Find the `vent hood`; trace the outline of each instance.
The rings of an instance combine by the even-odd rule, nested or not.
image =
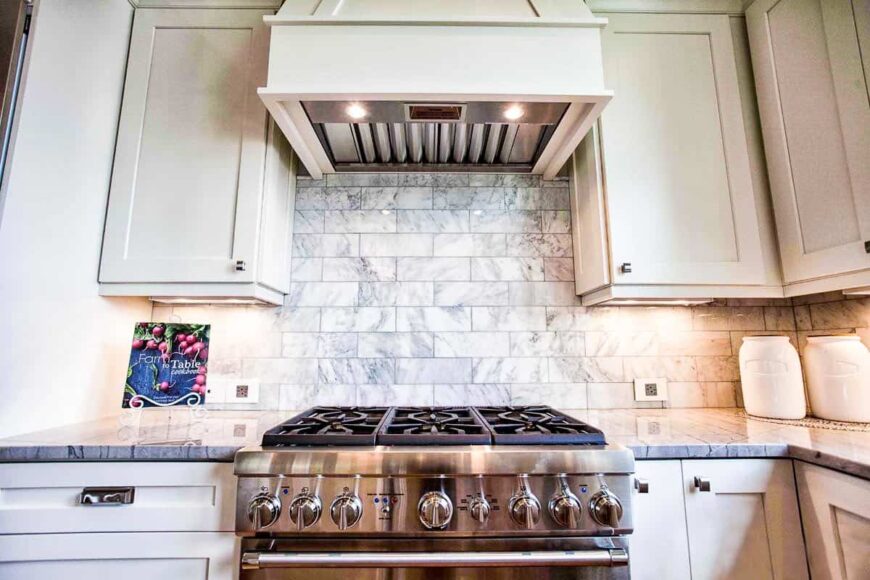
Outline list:
[[[549,180],[557,174],[613,95],[604,86],[600,33],[607,20],[594,17],[582,0],[287,0],[276,15],[264,17],[272,29],[267,83],[258,93],[310,174],[317,179],[326,173],[358,171],[488,171],[535,173]]]

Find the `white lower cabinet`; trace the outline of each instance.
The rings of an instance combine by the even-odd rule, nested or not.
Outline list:
[[[838,579],[858,580],[870,578],[870,482],[820,467],[796,461],[795,469],[810,570],[814,580]]]
[[[233,532],[211,533],[149,533],[47,534],[0,536],[0,578],[7,580],[30,580],[60,578],[67,580],[86,580],[122,578],[126,580],[152,580],[163,578],[194,580],[232,580],[238,577],[238,541]]]
[[[635,466],[638,480],[648,485],[648,493],[635,493],[633,498],[634,532],[630,540],[630,556],[632,579],[637,580],[678,580],[691,578],[684,501],[682,489],[682,473],[679,459],[662,461],[638,461]]]
[[[720,579],[725,580],[800,579],[809,577],[794,483],[792,460],[693,460],[683,461],[683,485],[692,574],[694,580]]]

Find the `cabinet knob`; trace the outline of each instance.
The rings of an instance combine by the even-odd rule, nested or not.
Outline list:
[[[694,476],[694,486],[698,491],[703,492],[711,492],[711,482],[709,478],[702,476]]]
[[[870,240],[868,240],[864,242],[864,248],[866,253],[870,254]]]
[[[624,274],[631,273],[632,271],[632,264],[628,262],[624,263],[622,263],[619,268],[620,272]]]
[[[645,479],[639,478],[635,478],[634,485],[637,492],[641,494],[645,494],[649,493],[649,481]]]
[[[246,270],[246,262],[243,260],[237,260],[235,263],[235,271],[242,272]]]

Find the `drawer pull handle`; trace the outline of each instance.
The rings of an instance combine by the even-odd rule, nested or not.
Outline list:
[[[79,505],[88,506],[113,506],[133,504],[135,487],[87,487],[82,490],[79,500]]]
[[[709,478],[702,476],[694,476],[694,486],[698,491],[703,492],[711,492],[711,482]]]
[[[635,478],[634,483],[636,491],[641,494],[645,494],[649,493],[649,481],[645,479],[639,478]]]

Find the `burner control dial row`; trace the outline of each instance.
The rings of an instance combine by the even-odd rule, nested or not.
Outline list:
[[[439,530],[444,529],[448,526],[453,515],[453,505],[449,497],[444,493],[440,491],[430,491],[423,495],[418,504],[418,511],[419,519],[423,526],[428,529]]]
[[[524,489],[516,493],[510,500],[508,508],[511,519],[518,525],[527,529],[533,529],[540,519],[541,515],[541,505],[538,499],[528,490]]]
[[[491,505],[484,496],[479,495],[472,498],[469,503],[468,508],[469,513],[473,519],[481,525],[486,524],[491,511]]]
[[[293,498],[288,509],[290,519],[296,526],[296,531],[301,531],[315,524],[320,517],[322,509],[321,499],[318,496],[307,493],[300,493]]]
[[[549,503],[549,511],[554,521],[563,527],[571,529],[578,528],[582,509],[582,505],[579,499],[565,486],[556,494],[552,498]]]
[[[264,491],[253,497],[249,504],[248,511],[248,518],[252,523],[255,530],[267,527],[275,523],[279,516],[281,508],[281,502],[279,498],[273,494]]]
[[[616,529],[619,525],[619,522],[623,514],[623,507],[617,496],[604,486],[592,496],[590,503],[590,508],[593,519],[601,525]]]
[[[346,493],[335,498],[330,507],[330,515],[332,520],[340,530],[345,530],[357,524],[361,518],[363,509],[363,505],[359,496],[350,493]]]

